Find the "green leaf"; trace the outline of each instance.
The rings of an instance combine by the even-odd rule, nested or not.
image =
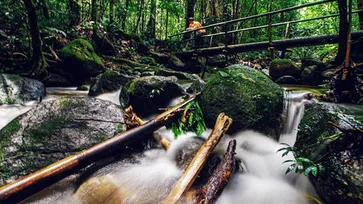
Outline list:
[[[286,151],[286,152],[282,154],[282,157],[286,156],[286,154],[287,156],[290,151]]]
[[[308,174],[313,170],[311,169],[315,166],[309,166],[309,167],[305,169],[304,174],[306,176],[310,175]]]
[[[296,164],[293,164],[289,166],[285,173],[285,175],[294,170],[296,166]]]
[[[297,162],[294,160],[285,160],[282,164],[290,162]]]
[[[314,162],[307,158],[303,157],[297,157],[296,160],[302,163],[306,163],[309,164],[314,165]]]
[[[313,166],[312,171],[311,169],[312,174],[316,177],[318,173],[318,168],[315,166]]]
[[[218,71],[219,74],[223,77],[229,77],[229,74],[223,71]]]
[[[281,148],[277,150],[277,152],[285,150],[287,150],[287,147],[283,147],[285,148]]]

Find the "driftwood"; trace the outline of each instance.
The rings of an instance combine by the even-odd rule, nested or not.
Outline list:
[[[227,150],[222,161],[216,168],[205,186],[199,190],[195,191],[196,193],[194,200],[195,200],[195,203],[202,204],[210,204],[217,200],[218,197],[222,192],[227,184],[229,179],[233,172],[236,165],[236,161],[234,157],[235,153],[236,145],[236,140],[230,140]]]
[[[188,192],[206,161],[208,157],[220,140],[231,124],[233,120],[227,116],[222,112],[218,117],[215,124],[214,128],[211,134],[208,138],[203,144],[198,151],[180,179],[178,181],[169,195],[164,202],[166,204],[173,204],[178,202],[182,196]]]
[[[129,107],[125,109],[125,120],[126,120],[128,125],[133,126],[139,126],[144,124],[145,123],[141,118],[137,116],[137,114],[133,112],[133,110],[132,106],[129,106]],[[170,144],[170,142],[166,139],[162,137],[159,133],[154,132],[153,135],[153,136],[155,140],[160,142],[164,149],[166,150],[169,148]],[[177,112],[181,110],[182,109],[176,109]],[[170,109],[164,109],[166,111]]]
[[[194,96],[177,105],[173,108],[159,115],[153,119],[134,129],[118,134],[112,138],[109,139],[90,148],[63,159],[35,172],[17,180],[0,188],[0,203],[16,203],[41,190],[55,182],[67,176],[76,170],[84,167],[95,161],[96,161],[120,149],[120,145],[126,145],[132,141],[140,139],[146,135],[163,126],[173,116],[175,111],[194,100],[197,95]]]

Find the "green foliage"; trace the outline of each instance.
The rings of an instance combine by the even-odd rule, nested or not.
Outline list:
[[[282,163],[288,163],[292,162],[292,163],[288,168],[285,173],[286,174],[295,170],[295,173],[304,173],[305,176],[309,176],[309,174],[311,174],[316,177],[320,175],[325,173],[325,168],[320,164],[315,164],[314,162],[307,158],[303,157],[296,157],[295,160],[287,160]],[[294,157],[296,156],[295,151],[296,153],[296,148],[289,145],[285,143],[280,143],[282,144],[286,146],[286,147],[281,148],[276,152],[285,151],[282,155],[282,157],[287,156],[291,151],[294,155]]]
[[[206,127],[201,109],[197,101],[192,101],[186,105],[184,111],[182,115],[177,121],[170,124],[166,126],[167,128],[172,130],[176,138],[182,134],[186,132],[190,131],[194,132],[197,136],[199,136],[205,131]]]
[[[162,91],[165,91],[161,88],[159,89],[152,89],[149,94],[150,98],[154,98],[156,96],[160,95]]]

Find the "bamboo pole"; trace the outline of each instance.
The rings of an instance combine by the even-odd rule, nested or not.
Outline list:
[[[167,121],[171,119],[176,111],[182,107],[195,99],[198,94],[193,95],[193,96],[161,114],[153,119],[138,127],[122,133],[118,134],[111,138],[90,148],[63,159],[35,172],[17,180],[0,188],[0,203],[15,203],[22,200],[40,190],[50,185],[54,180],[58,181],[68,175],[76,169],[82,168],[106,155],[111,153],[120,148],[121,145],[125,145],[134,140],[142,139],[144,135],[151,133],[155,130],[163,126]]]
[[[191,162],[188,166],[183,175],[178,181],[169,195],[164,202],[166,204],[172,204],[177,203],[183,194],[190,190],[191,187],[210,154],[216,146],[224,134],[228,129],[233,120],[223,113],[221,113],[218,117],[215,124],[214,128],[212,132],[208,138],[203,144],[198,151]]]

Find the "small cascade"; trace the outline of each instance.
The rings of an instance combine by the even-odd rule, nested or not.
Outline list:
[[[298,126],[303,116],[305,108],[305,104],[315,102],[314,100],[310,100],[310,93],[306,92],[293,92],[287,91],[286,93],[285,91],[284,105],[284,109],[283,113],[285,121],[285,125],[283,131],[280,136],[279,142],[281,143],[285,143],[291,146],[295,145],[297,132],[298,130]]]
[[[107,93],[102,94],[96,97],[97,98],[104,100],[106,100],[118,105],[120,105],[120,99],[119,101],[120,93],[121,92],[119,89],[118,91]]]

